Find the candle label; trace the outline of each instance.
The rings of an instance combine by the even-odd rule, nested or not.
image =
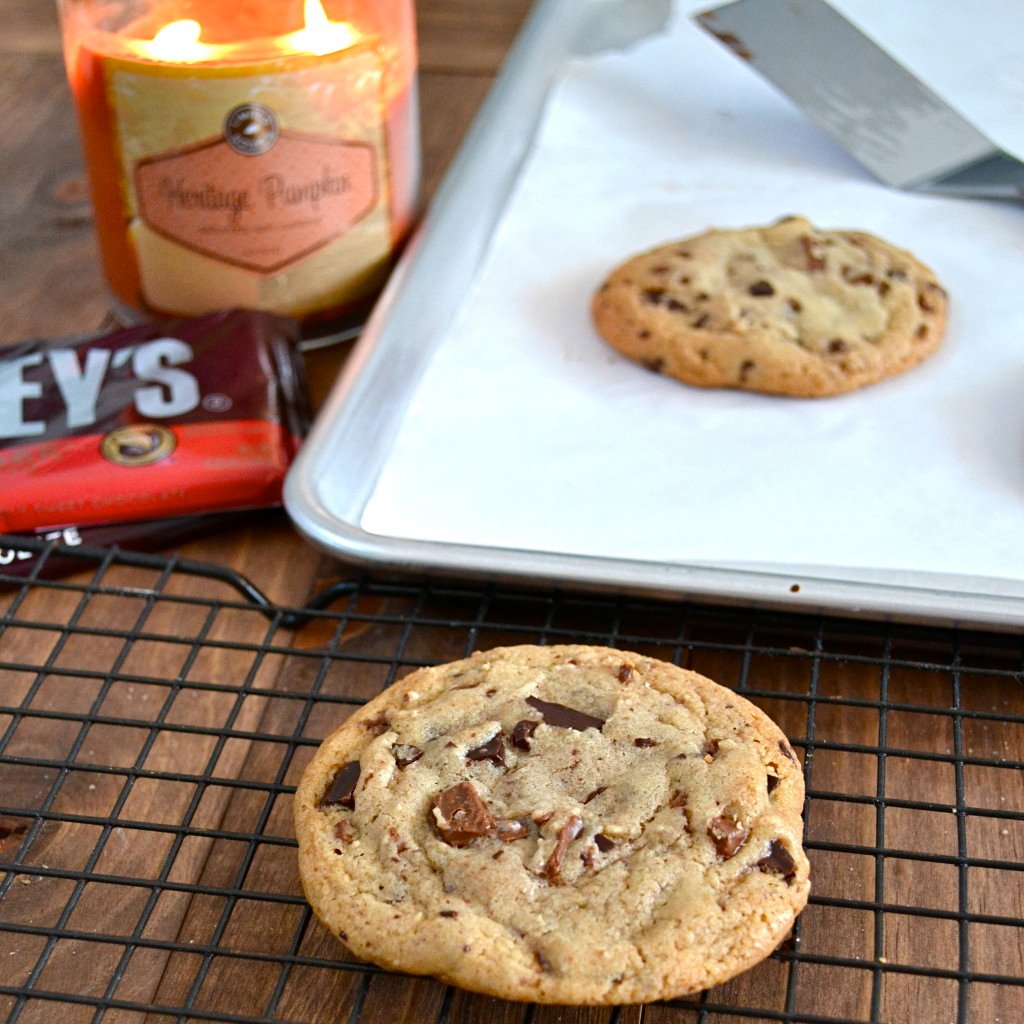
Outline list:
[[[368,276],[385,271],[391,248],[390,204],[380,58],[374,52],[359,48],[315,60],[313,66],[273,74],[250,73],[227,67],[115,64],[108,75],[108,92],[116,122],[124,176],[125,199],[146,298],[155,308],[187,309],[190,303],[216,305],[219,290],[232,297],[231,303],[289,312],[345,300],[348,292],[364,291]]]

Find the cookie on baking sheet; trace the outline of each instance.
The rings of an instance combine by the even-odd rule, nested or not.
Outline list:
[[[803,776],[795,755],[777,725],[751,703],[700,675],[638,654],[585,646],[519,647],[483,651],[456,663],[418,670],[373,700],[325,740],[304,774],[294,802],[300,871],[305,892],[318,917],[359,956],[396,970],[433,975],[458,986],[504,998],[554,1003],[603,1004],[650,1001],[697,991],[724,981],[766,957],[785,937],[809,895],[808,863],[801,847]]]
[[[947,296],[932,271],[910,253],[859,230],[819,230],[803,217],[787,217],[768,227],[710,231],[642,254],[617,267],[592,299],[592,316],[602,336],[624,355],[656,371],[696,386],[734,388],[791,396],[818,397],[845,393],[899,373],[917,364],[939,346],[946,328]]]

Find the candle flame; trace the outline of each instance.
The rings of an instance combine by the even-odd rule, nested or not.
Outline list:
[[[359,40],[359,34],[348,22],[331,22],[320,0],[305,0],[304,7],[305,27],[287,36],[291,48],[320,56],[335,52],[351,46]]]
[[[220,53],[223,48],[200,42],[202,28],[199,22],[191,19],[182,19],[168,24],[161,28],[151,40],[136,43],[135,48],[144,56],[157,60],[173,63],[189,63],[205,60]]]

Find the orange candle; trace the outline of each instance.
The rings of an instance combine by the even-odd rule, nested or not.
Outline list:
[[[380,289],[414,216],[419,180],[419,145],[415,84],[416,56],[412,0],[60,0],[68,75],[78,109],[104,271],[119,314],[126,320],[200,314],[235,305],[286,314],[314,324],[362,310]]]

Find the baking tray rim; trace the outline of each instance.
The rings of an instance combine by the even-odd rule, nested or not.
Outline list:
[[[389,449],[388,443],[461,300],[476,275],[536,133],[551,86],[565,61],[581,54],[631,43],[656,32],[671,14],[671,0],[537,0],[446,175],[425,220],[403,256],[286,478],[284,506],[298,530],[326,553],[363,565],[408,572],[427,572],[521,584],[559,584],[585,589],[738,604],[945,625],[1004,628],[1024,625],[1024,582],[979,577],[828,567],[730,565],[655,561],[425,540],[371,533],[359,526]],[[329,473],[345,492],[343,509],[327,507],[320,485]]]

